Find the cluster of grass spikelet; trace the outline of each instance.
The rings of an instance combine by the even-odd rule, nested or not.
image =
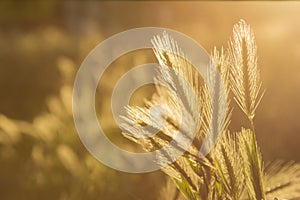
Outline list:
[[[228,48],[219,51],[215,48],[211,56],[212,61],[207,70],[207,77],[203,79],[195,70],[178,46],[176,42],[165,33],[162,37],[157,36],[153,39],[154,51],[160,65],[159,74],[156,80],[156,92],[150,101],[147,101],[145,107],[127,107],[128,114],[123,125],[125,136],[141,145],[147,151],[154,151],[163,147],[171,141],[175,140],[174,150],[170,150],[158,153],[156,162],[163,164],[168,160],[172,160],[177,148],[196,133],[189,148],[174,162],[161,169],[170,176],[180,191],[187,199],[200,200],[230,199],[234,200],[243,199],[257,200],[276,199],[300,199],[300,167],[297,163],[280,161],[264,164],[256,139],[254,122],[255,112],[264,93],[261,89],[261,81],[257,58],[257,48],[252,30],[244,20],[240,20],[233,28],[233,36],[228,44]],[[245,115],[247,120],[239,132],[233,132],[229,130],[231,114],[230,96],[234,96],[235,102]],[[156,135],[146,138],[140,138],[140,134],[146,134],[143,128],[147,125],[153,128],[148,130],[158,130]],[[158,104],[162,106],[164,112],[152,113],[151,107]],[[181,135],[180,139],[173,138],[175,133]],[[203,152],[205,156],[199,156],[199,152]],[[216,138],[216,144],[211,143]],[[160,126],[162,120],[164,125]],[[168,199],[172,198],[171,193]]]

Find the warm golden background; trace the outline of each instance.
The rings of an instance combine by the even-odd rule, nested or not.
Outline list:
[[[300,125],[299,121],[300,109],[300,2],[171,2],[87,2],[67,1],[63,3],[48,1],[26,2],[0,1],[0,91],[0,199],[152,199],[156,199],[165,182],[164,175],[160,172],[144,174],[128,174],[109,169],[91,157],[81,144],[74,128],[71,110],[71,95],[72,85],[76,71],[87,54],[99,43],[113,34],[135,27],[152,26],[164,27],[177,30],[195,39],[209,52],[215,47],[226,46],[232,31],[233,24],[242,18],[251,24],[255,34],[258,47],[259,63],[266,94],[258,110],[255,121],[259,142],[265,161],[276,159],[295,160],[300,161]],[[129,149],[136,149],[120,135],[120,131],[109,117],[109,97],[115,81],[129,68],[153,59],[153,54],[145,51],[131,54],[120,58],[108,69],[101,81],[97,98],[97,109],[101,123],[109,137],[116,143]],[[237,113],[233,123],[233,128],[241,122]],[[139,93],[147,98],[152,94],[144,92]],[[238,108],[234,104],[236,113]]]

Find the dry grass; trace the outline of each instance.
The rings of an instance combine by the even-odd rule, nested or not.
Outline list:
[[[157,92],[145,107],[127,107],[128,113],[126,123],[122,126],[130,133],[124,133],[125,136],[142,145],[146,151],[156,150],[169,143],[175,133],[179,131],[181,136],[173,150],[157,154],[157,162],[161,164],[173,158],[177,149],[181,150],[185,143],[190,140],[195,131],[196,135],[190,148],[172,164],[162,170],[172,178],[183,195],[188,199],[201,199],[205,200],[214,199],[250,199],[256,200],[281,198],[300,199],[300,165],[295,163],[274,162],[265,167],[262,158],[256,139],[254,121],[255,111],[263,95],[257,59],[257,48],[252,30],[245,21],[241,20],[234,26],[232,38],[227,49],[219,52],[215,49],[212,54],[212,59],[218,70],[210,66],[206,83],[202,82],[200,76],[196,73],[174,41],[166,33],[162,37],[156,36],[153,41],[154,50],[160,65],[160,73],[157,79]],[[239,132],[231,132],[228,127],[231,115],[230,98],[232,92],[235,101],[248,120],[243,126]],[[151,126],[155,129],[159,127],[157,123],[164,120],[167,120],[160,132],[151,138],[143,139],[138,139],[143,130],[145,124]],[[204,152],[209,146],[201,147],[208,135],[219,138],[213,150],[205,157],[199,158],[198,151]],[[150,112],[150,107],[155,104],[164,105],[164,113],[155,115],[155,119],[151,119]],[[193,87],[188,87],[184,81],[178,77],[183,77]],[[178,91],[182,91],[183,96],[179,96]],[[220,99],[226,99],[225,103]],[[179,196],[175,194],[174,199]],[[219,73],[220,77],[215,76]]]

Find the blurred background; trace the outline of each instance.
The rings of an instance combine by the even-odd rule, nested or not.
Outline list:
[[[87,2],[73,1],[58,2],[54,1],[33,1],[29,2],[1,1],[0,6],[0,187],[0,199],[147,199],[160,199],[161,189],[165,187],[166,179],[161,171],[143,174],[130,174],[113,170],[103,165],[92,157],[85,149],[79,139],[74,126],[71,108],[72,85],[77,71],[83,60],[96,45],[112,35],[131,28],[150,26],[164,27],[179,31],[195,39],[210,53],[214,46],[218,48],[226,47],[232,32],[232,27],[241,18],[251,25],[254,31],[258,47],[259,64],[266,93],[258,109],[255,120],[258,140],[265,161],[279,159],[300,161],[300,125],[299,121],[300,109],[300,22],[300,2],[182,2],[178,1],[170,2],[103,2],[91,1]],[[110,104],[110,97],[114,84],[129,68],[155,60],[152,51],[139,51],[122,56],[113,63],[101,78],[96,99],[96,107],[101,125],[109,138],[116,144],[129,150],[138,151],[138,147],[122,137],[120,130],[111,117]],[[142,105],[143,98],[149,98],[154,90],[150,87],[137,91],[136,98],[130,103]],[[233,129],[240,126],[238,107],[234,105]]]

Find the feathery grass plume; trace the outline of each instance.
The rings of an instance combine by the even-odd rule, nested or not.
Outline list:
[[[256,109],[264,94],[260,92],[261,88],[260,71],[258,67],[257,58],[257,47],[255,42],[254,35],[250,27],[244,20],[240,20],[233,28],[233,37],[229,45],[229,54],[231,65],[231,84],[232,90],[235,96],[235,100],[239,106],[247,116],[251,120],[251,124],[254,117]]]
[[[157,94],[153,96],[152,100],[147,102],[146,108],[138,108],[128,107],[129,119],[127,117],[127,121],[133,123],[137,120],[130,120],[139,118],[139,121],[143,121],[142,123],[157,129],[160,130],[158,126],[155,127],[155,123],[159,123],[164,122],[161,130],[158,135],[158,137],[165,136],[169,137],[168,142],[173,139],[175,133],[179,130],[181,138],[184,138],[185,142],[193,140],[195,132],[198,132],[200,111],[198,102],[199,94],[199,83],[198,76],[196,76],[193,68],[177,45],[176,42],[165,33],[164,33],[162,38],[156,36],[153,40],[154,50],[160,65],[159,74],[155,80],[156,84]],[[162,109],[160,114],[150,115],[151,110],[155,105],[159,105]],[[188,152],[195,152],[190,154],[194,157],[197,157],[197,153],[198,149],[192,144],[192,149]],[[128,129],[132,129],[132,127],[128,127],[125,122],[123,128]],[[141,130],[135,131],[136,135],[141,135]],[[143,129],[143,126],[138,125],[139,129]],[[183,143],[183,141],[178,141],[178,144]],[[153,139],[157,138],[155,135]]]
[[[229,101],[228,96],[229,92],[228,69],[228,61],[223,49],[219,53],[215,48],[212,54],[212,61],[209,66],[207,77],[207,83],[202,87],[201,94],[200,104],[202,105],[202,115],[203,115],[201,124],[203,128],[204,134],[200,135],[206,138],[201,138],[204,140],[203,145],[199,151],[205,155],[207,155],[209,150],[212,149],[213,141],[217,139],[218,137],[229,125],[231,112],[229,112]],[[209,139],[210,141],[205,142]],[[209,144],[206,146],[204,145]]]
[[[161,71],[162,75],[173,87],[173,88],[177,93],[182,92],[184,95],[182,101],[188,105],[189,105],[188,111],[190,112],[195,119],[197,119],[199,115],[199,106],[197,102],[199,95],[199,76],[183,52],[178,46],[176,42],[165,32],[164,32],[162,37],[157,36],[153,38],[152,43],[154,47],[153,50],[160,64],[161,68],[167,67],[171,68],[175,71],[166,70],[168,71]],[[173,75],[169,74],[173,72],[177,73]],[[196,97],[197,99],[193,99]]]

